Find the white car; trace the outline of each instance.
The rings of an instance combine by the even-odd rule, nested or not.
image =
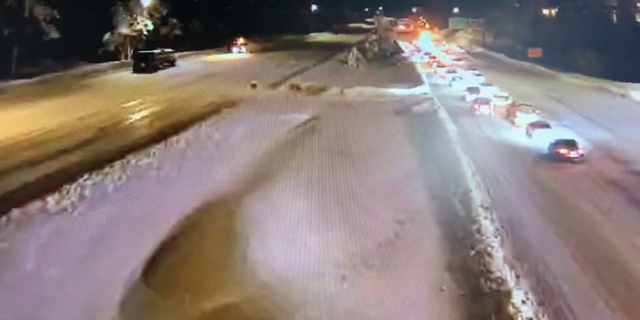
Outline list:
[[[486,81],[486,77],[481,73],[477,71],[471,71],[470,74],[473,79],[478,83],[485,83]]]
[[[543,120],[538,120],[527,124],[526,129],[526,135],[528,138],[532,138],[534,133],[540,130],[552,129],[552,128],[551,124],[547,121]]]
[[[455,53],[466,54],[466,51],[460,47],[456,45],[452,45],[454,46],[450,46],[449,50]]]
[[[472,72],[465,70],[460,70],[459,73],[460,75],[463,79],[464,83],[470,85],[477,86],[482,83],[486,82],[484,78],[484,76],[480,77],[475,73],[477,72]]]
[[[459,67],[463,67],[468,63],[463,59],[465,58],[459,57],[454,57],[452,60],[452,64],[455,66]]]
[[[476,86],[471,86],[466,88],[462,96],[462,100],[465,102],[471,102],[473,101],[480,96],[481,91],[480,87]]]
[[[555,127],[539,129],[532,132],[531,141],[532,145],[542,152],[549,152],[548,147],[558,140],[572,140],[576,141],[581,148],[583,148],[586,153],[591,147],[588,142],[578,135],[572,130],[566,127]]]
[[[455,77],[459,76],[456,69],[452,68],[449,68],[444,72],[436,70],[435,83],[448,85],[450,84],[452,79]]]
[[[436,75],[442,75],[447,73],[447,71],[449,68],[447,65],[443,64],[438,64],[434,67],[434,71]]]
[[[459,88],[463,85],[465,84],[464,78],[460,75],[452,75],[446,79],[449,86],[450,87],[454,87]]]
[[[500,92],[500,89],[496,86],[490,83],[484,82],[485,83],[480,83],[478,87],[479,87],[481,91],[479,96],[484,97],[493,98],[493,96]]]
[[[515,102],[514,101],[513,99],[508,93],[504,92],[499,92],[493,96],[492,101],[493,106],[506,106]]]

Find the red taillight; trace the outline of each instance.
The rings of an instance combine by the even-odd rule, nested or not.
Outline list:
[[[577,150],[578,154],[583,154],[584,152],[582,148],[578,148]]]

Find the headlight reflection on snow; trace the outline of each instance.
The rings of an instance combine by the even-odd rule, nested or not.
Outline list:
[[[248,53],[229,53],[227,54],[214,54],[206,56],[205,59],[207,61],[229,61],[233,60],[246,59],[251,57],[252,55]]]
[[[133,114],[128,117],[127,125],[141,120],[147,117],[152,113],[152,109],[146,109],[141,111],[140,111]]]
[[[127,117],[126,124],[130,124],[142,120],[146,118],[154,112],[158,107],[151,104],[143,101],[143,99],[139,99],[122,104],[121,107],[125,108],[130,109],[130,113]]]

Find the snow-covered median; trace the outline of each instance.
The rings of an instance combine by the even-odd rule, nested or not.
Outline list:
[[[235,190],[259,167],[262,154],[280,140],[285,139],[289,130],[310,117],[309,109],[301,108],[293,113],[282,113],[265,111],[261,103],[249,110],[226,113],[156,146],[130,156],[109,166],[103,170],[87,174],[78,181],[43,199],[37,200],[22,208],[16,209],[2,219],[0,234],[0,308],[3,320],[41,319],[64,320],[108,319],[114,315],[131,279],[135,278],[148,257],[167,235],[175,224],[207,200]]]

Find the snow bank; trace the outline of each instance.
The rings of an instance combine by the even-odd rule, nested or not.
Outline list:
[[[640,102],[640,84],[636,83],[617,82],[605,79],[601,79],[587,76],[575,73],[571,73],[555,71],[535,64],[510,58],[505,55],[479,47],[475,47],[474,51],[483,53],[499,59],[508,64],[541,72],[560,78],[566,81],[572,82],[581,85],[595,86],[609,91],[617,95],[628,97]]]
[[[0,82],[0,89],[23,85],[32,84],[52,80],[58,77],[65,76],[69,76],[80,77],[105,73],[112,71],[123,70],[131,67],[131,61],[116,61],[114,62],[108,62],[84,65],[67,70],[43,75],[30,79],[25,79]],[[221,49],[215,49],[213,50],[180,52],[176,54],[180,58],[185,58],[193,56],[211,54],[216,52],[220,52]]]
[[[249,111],[235,110],[202,124],[147,150],[132,155],[97,172],[90,173],[55,193],[13,211],[0,221],[0,308],[3,320],[42,319],[65,320],[108,319],[114,315],[131,279],[135,278],[145,261],[178,221],[207,200],[235,190],[258,168],[261,154],[287,135],[289,130],[310,117],[310,108],[300,108],[284,113],[272,112],[259,101]]]
[[[509,292],[510,311],[514,319],[523,320],[547,320],[546,315],[538,308],[538,304],[530,289],[528,283],[509,265],[507,256],[508,246],[504,240],[495,213],[492,208],[491,199],[487,189],[478,175],[472,162],[461,149],[460,135],[457,128],[446,111],[434,96],[436,112],[446,128],[462,170],[464,178],[469,187],[469,195],[472,208],[472,214],[477,224],[475,228],[479,243],[482,243],[470,254],[479,256],[483,267],[486,272],[486,277],[482,280],[485,287],[490,291]],[[418,71],[423,77],[424,84],[429,84],[426,74],[419,65],[416,65]]]

